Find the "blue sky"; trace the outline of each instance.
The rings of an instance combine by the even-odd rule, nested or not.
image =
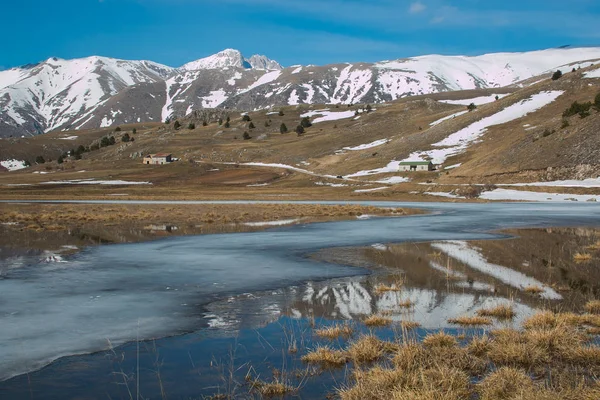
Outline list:
[[[324,64],[338,62],[374,61],[434,53],[474,55],[500,51],[521,51],[568,45],[583,46],[600,44],[600,0],[502,0],[216,0],[60,0],[4,0],[1,7],[4,32],[10,32],[3,43],[0,53],[0,69],[41,61],[50,57],[73,58],[97,55],[128,59],[147,59],[173,66],[207,56],[225,48],[237,48],[248,56],[255,53],[264,54],[286,65],[301,64]]]

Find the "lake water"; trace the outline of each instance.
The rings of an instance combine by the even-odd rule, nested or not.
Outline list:
[[[415,303],[414,317],[427,329],[447,328],[447,318],[496,301],[498,296],[486,292],[484,283],[459,290],[459,285],[446,291],[408,284],[405,293],[374,294],[377,276],[370,276],[372,269],[323,262],[307,256],[324,249],[373,245],[388,243],[502,238],[492,231],[508,228],[558,226],[600,226],[600,206],[592,204],[409,204],[430,211],[429,215],[298,225],[259,232],[177,237],[144,243],[109,245],[88,248],[59,262],[49,262],[36,256],[20,256],[0,260],[0,382],[0,398],[129,398],[135,361],[139,359],[143,370],[140,374],[146,398],[162,398],[161,385],[170,398],[193,398],[231,389],[233,379],[225,380],[227,364],[231,368],[240,355],[230,356],[233,349],[244,353],[246,359],[261,367],[284,364],[288,369],[303,368],[297,357],[282,354],[292,338],[311,344],[311,336],[303,333],[313,317],[325,324],[333,320],[348,320],[380,311],[403,314],[396,306],[403,295]],[[339,371],[322,380],[303,380],[303,394],[323,395],[325,385],[343,377]],[[359,202],[368,205],[403,207],[405,203]],[[529,304],[517,304],[520,316],[533,312]],[[138,359],[137,339],[143,343]],[[243,368],[228,376],[239,376]]]

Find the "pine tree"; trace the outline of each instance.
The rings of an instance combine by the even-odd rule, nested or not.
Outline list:
[[[102,147],[106,147],[110,145],[110,142],[108,137],[103,137],[100,142],[100,146]],[[70,154],[73,155],[74,155],[74,152]]]
[[[177,119],[174,124],[174,129],[177,130],[181,127],[181,125],[179,121]]]
[[[250,122],[251,120],[250,116],[247,114],[245,114],[242,119],[245,122]]]
[[[248,132],[244,132],[243,137],[244,140],[248,140],[252,138],[251,137]]]
[[[372,108],[370,104],[369,103],[366,107],[366,112],[368,113],[372,111]]]
[[[189,123],[188,128],[189,130],[193,130],[195,129],[195,125],[192,121],[191,123]]]
[[[125,133],[122,137],[122,139],[121,137],[122,142],[129,142],[131,139],[128,133]]]
[[[249,127],[249,129],[255,129],[255,124],[254,126],[253,122],[250,122]]]
[[[596,110],[597,108],[600,112],[600,93],[598,93],[595,97],[594,106],[595,104]]]
[[[302,125],[298,125],[295,130],[298,136],[302,136],[305,132],[305,130],[303,126]]]
[[[116,142],[115,138],[113,137],[115,136],[111,136],[109,139],[109,143],[110,145],[114,145]],[[77,153],[76,154],[77,156]]]
[[[218,120],[218,124],[220,127],[223,123],[223,120],[224,119],[220,118]]]
[[[280,116],[284,116],[285,115],[283,111],[284,110],[280,110],[278,114]]]
[[[552,80],[557,80],[561,78],[563,74],[562,75],[562,71],[558,70],[552,75]]]
[[[307,128],[312,126],[312,122],[311,124],[309,117],[304,117],[301,121],[301,125],[303,128]]]
[[[121,127],[116,127],[115,132],[121,132],[122,128],[121,130]]]
[[[226,121],[224,125],[225,128],[230,128],[230,122],[228,121]]]
[[[202,126],[206,127],[207,125],[208,127],[208,122],[205,120],[203,120]]]
[[[133,127],[132,134],[137,134],[137,130],[138,129],[134,128]]]
[[[497,94],[495,97],[496,102],[497,101],[499,100],[499,96]]]
[[[62,164],[64,161],[63,157],[62,155],[58,157],[57,162],[58,164]]]
[[[226,118],[226,122],[230,122],[230,116],[227,116]]]
[[[476,109],[478,107],[473,103],[469,104],[467,107],[468,111],[472,111]]]
[[[288,131],[288,129],[286,125],[284,124],[286,123],[281,123],[280,128],[280,133],[283,134],[287,133]]]
[[[35,161],[37,165],[38,164],[44,164],[45,162],[45,161],[44,157],[40,155],[41,156],[37,156]]]

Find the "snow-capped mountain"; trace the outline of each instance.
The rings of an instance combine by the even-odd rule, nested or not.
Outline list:
[[[579,66],[585,67],[600,60],[600,48],[569,48],[520,53],[498,53],[474,57],[433,55],[373,63],[336,64],[324,66],[294,66],[285,68],[264,56],[253,56],[247,59],[237,50],[228,49],[209,57],[189,63],[177,69],[146,61],[124,61],[98,57],[67,61],[52,59],[37,65],[0,72],[0,136],[37,134],[56,129],[94,128],[145,121],[162,121],[169,117],[179,117],[201,108],[221,108],[252,110],[286,105],[315,104],[380,103],[414,95],[469,89],[503,87],[561,68],[566,71]]]
[[[283,69],[281,65],[275,61],[268,58],[262,55],[254,55],[247,59],[242,54],[240,51],[233,49],[226,49],[214,55],[191,62],[184,65],[179,69],[183,71],[190,71],[212,69],[221,69],[227,67],[234,67],[246,69],[267,70],[278,70]]]

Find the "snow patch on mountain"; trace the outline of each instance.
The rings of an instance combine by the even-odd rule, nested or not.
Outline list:
[[[9,171],[13,171],[20,170],[26,168],[27,168],[26,162],[24,161],[13,159],[8,160],[0,161],[0,165],[5,168]]]
[[[234,67],[247,69],[266,70],[278,70],[283,69],[281,65],[275,61],[268,58],[262,55],[254,55],[247,59],[242,54],[239,50],[231,49],[226,49],[218,53],[186,64],[181,67],[180,70],[189,71],[212,69],[220,69],[228,67]]]

